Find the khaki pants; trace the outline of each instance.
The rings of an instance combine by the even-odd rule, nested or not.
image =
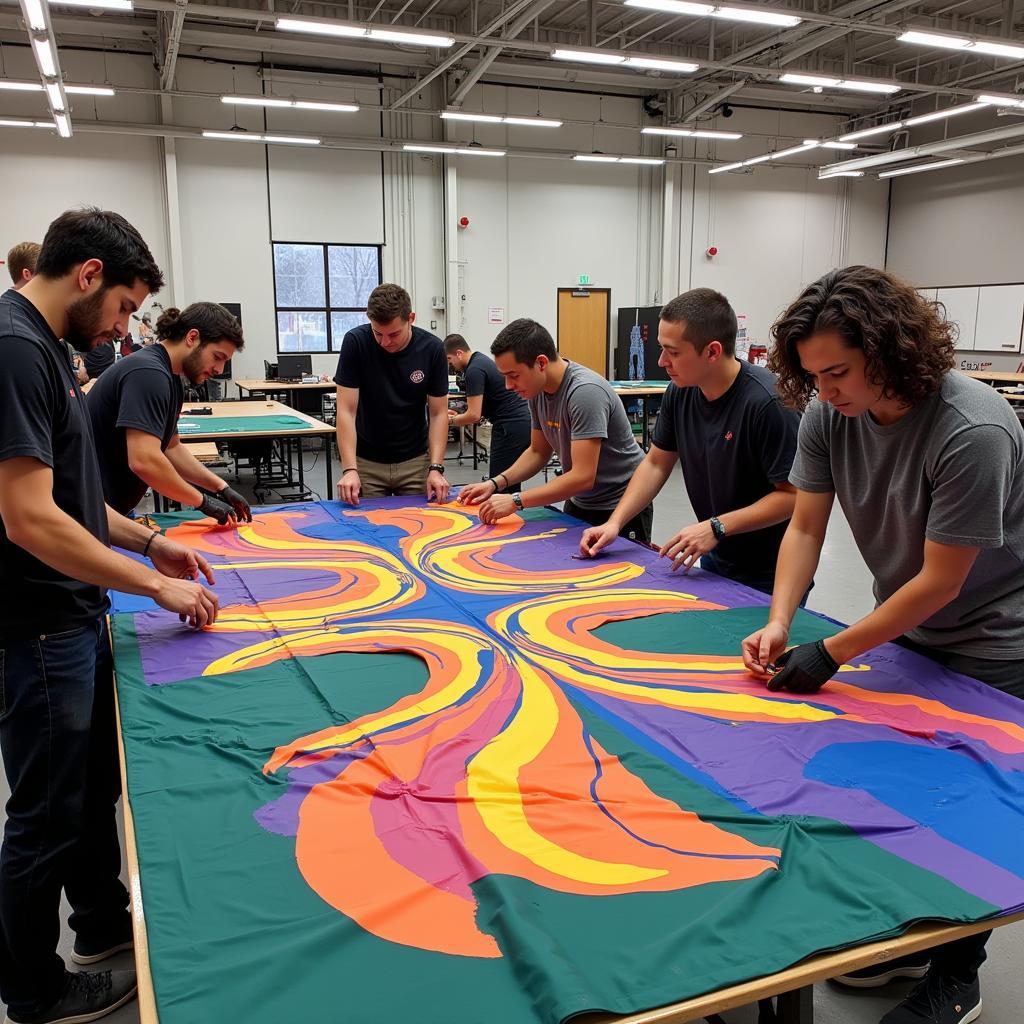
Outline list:
[[[374,462],[357,457],[356,462],[361,484],[361,497],[368,498],[396,495],[425,495],[429,464],[429,453],[398,463],[391,464]]]

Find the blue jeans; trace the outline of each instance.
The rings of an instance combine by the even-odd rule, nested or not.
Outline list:
[[[122,937],[130,929],[127,892],[119,880],[120,858],[114,808],[120,794],[110,644],[105,617],[59,634],[0,640],[0,748],[11,792],[0,860],[0,996],[16,1014],[29,1016],[45,1009],[62,994],[66,982],[64,962],[56,953],[60,930],[59,907],[62,888],[73,910],[68,924],[86,942],[104,942],[108,936]]]

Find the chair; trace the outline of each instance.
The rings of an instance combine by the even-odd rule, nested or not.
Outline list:
[[[272,363],[268,360],[264,359],[265,377],[266,381],[276,380],[278,377],[278,363]]]

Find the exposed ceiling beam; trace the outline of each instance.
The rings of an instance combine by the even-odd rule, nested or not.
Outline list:
[[[175,9],[171,17],[171,21],[165,46],[160,74],[161,88],[165,90],[170,88],[174,83],[177,61],[188,0],[175,0]]]

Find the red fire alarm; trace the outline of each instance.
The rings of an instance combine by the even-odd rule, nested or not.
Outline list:
[[[714,257],[718,254],[718,250],[716,246],[710,246],[706,251],[706,255],[710,258]]]
[[[466,216],[461,216],[458,222],[459,227],[464,229],[468,227],[470,222],[469,218]]]

